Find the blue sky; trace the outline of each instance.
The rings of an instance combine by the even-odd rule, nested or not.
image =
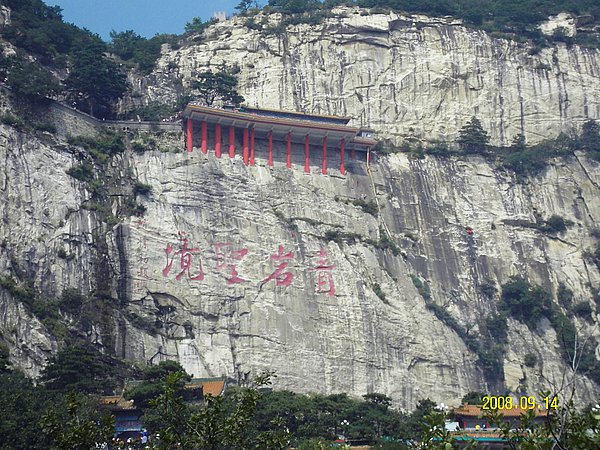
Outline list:
[[[108,42],[110,30],[123,31],[131,29],[142,36],[151,37],[157,33],[168,33],[181,34],[184,30],[185,23],[191,21],[195,16],[206,20],[210,19],[215,11],[226,11],[228,15],[234,12],[234,8],[240,0],[213,1],[209,0],[44,0],[47,5],[51,6],[58,5],[63,9],[64,20],[86,28],[99,35]],[[267,3],[263,0],[260,4]]]

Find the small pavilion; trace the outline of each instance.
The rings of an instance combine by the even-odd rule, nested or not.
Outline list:
[[[265,142],[267,165],[271,168],[274,164],[274,156],[280,155],[285,162],[287,168],[291,168],[293,161],[298,161],[298,154],[303,155],[304,172],[310,173],[311,159],[311,152],[319,152],[321,173],[327,174],[328,161],[334,161],[339,164],[339,171],[343,176],[346,172],[346,155],[349,150],[351,159],[356,159],[356,154],[361,153],[370,159],[369,149],[376,144],[371,131],[347,125],[351,118],[322,115],[312,115],[294,112],[244,107],[237,108],[231,107],[218,108],[202,106],[191,103],[183,111],[186,139],[186,151],[191,152],[197,147],[204,155],[212,148],[219,159],[225,150],[230,158],[234,158],[237,151],[241,151],[242,159],[245,165],[254,166],[257,150],[256,141]]]

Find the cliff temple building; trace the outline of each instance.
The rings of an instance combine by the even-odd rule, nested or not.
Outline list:
[[[350,118],[342,117],[304,114],[293,112],[244,107],[240,108],[215,108],[189,104],[183,112],[186,140],[186,150],[191,153],[194,147],[199,148],[204,155],[212,148],[219,159],[225,151],[231,159],[240,151],[244,164],[254,166],[256,156],[267,159],[267,165],[272,167],[275,160],[285,162],[287,168],[291,168],[292,164],[304,165],[304,172],[310,173],[312,166],[320,166],[322,174],[326,174],[328,164],[337,168],[343,176],[346,172],[345,164],[349,153],[351,159],[366,157],[368,162],[371,148],[376,144],[370,131],[347,125]]]

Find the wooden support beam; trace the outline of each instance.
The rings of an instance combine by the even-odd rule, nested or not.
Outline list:
[[[215,153],[217,158],[221,158],[221,126],[218,122],[215,126]]]
[[[268,166],[272,167],[273,165],[273,133],[271,129],[268,134]]]
[[[186,149],[188,152],[192,152],[193,148],[193,123],[191,119],[192,118],[188,118],[186,124]]]
[[[245,165],[248,165],[248,157],[249,137],[249,132],[248,128],[244,128],[243,133],[243,161]]]
[[[291,168],[291,132],[288,132],[287,137],[287,155],[286,164],[288,169]]]
[[[340,156],[341,160],[340,167],[340,173],[344,176],[346,172],[345,167],[345,140],[341,138],[340,147]]]
[[[324,136],[322,142],[322,174],[325,175],[327,174],[327,136]]]
[[[235,154],[235,127],[230,125],[229,130],[229,158],[234,158]]]
[[[306,173],[310,173],[309,158],[309,134],[305,134],[305,163],[304,172]]]

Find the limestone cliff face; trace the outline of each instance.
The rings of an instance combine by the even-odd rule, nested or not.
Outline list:
[[[597,243],[591,234],[600,221],[600,174],[598,163],[581,156],[554,161],[541,176],[520,182],[481,159],[438,158],[410,159],[404,153],[382,157],[369,170],[363,162],[350,162],[345,178],[331,168],[328,176],[313,173],[302,174],[300,147],[294,150],[293,170],[285,170],[283,155],[276,152],[275,169],[266,168],[264,142],[257,141],[257,167],[247,167],[239,160],[182,152],[183,136],[158,136],[160,150],[126,153],[111,158],[108,167],[113,176],[108,195],[115,214],[132,177],[152,186],[152,194],[138,197],[147,209],[143,218],[130,218],[109,226],[95,209],[89,187],[64,173],[81,158],[81,149],[65,143],[63,132],[89,134],[94,124],[61,110],[58,137],[45,133],[27,135],[0,124],[0,273],[28,283],[50,300],[69,287],[86,292],[106,291],[110,302],[98,307],[97,320],[80,333],[106,351],[138,361],[179,360],[193,376],[227,376],[242,380],[265,368],[277,371],[276,387],[306,392],[386,393],[399,405],[410,409],[422,397],[455,404],[467,391],[499,388],[486,383],[477,358],[453,329],[435,317],[414,285],[420,281],[430,287],[432,301],[446,309],[462,328],[477,332],[482,318],[496,310],[497,298],[485,298],[478,287],[488,278],[498,286],[512,275],[521,275],[555,294],[560,281],[573,291],[576,301],[590,301],[590,286],[600,286],[600,272],[583,255]],[[354,124],[374,127],[381,137],[398,142],[408,137],[452,139],[473,113],[480,117],[496,143],[505,143],[523,129],[531,141],[542,139],[588,118],[600,118],[599,52],[559,46],[530,57],[526,48],[444,20],[392,15],[363,16],[359,11],[346,10],[318,27],[299,25],[282,34],[265,36],[242,26],[240,17],[211,27],[204,41],[164,55],[155,74],[138,81],[137,88],[148,100],[173,98],[178,88],[172,81],[180,75],[186,85],[195,71],[239,64],[241,91],[251,105],[351,116]],[[507,389],[539,392],[564,371],[554,330],[543,320],[535,333],[511,319],[504,368]],[[12,362],[34,376],[59,345],[50,332],[8,289],[0,289],[0,338],[10,346]],[[526,225],[555,214],[573,222],[565,233],[550,236]],[[574,318],[582,336],[599,335],[597,309],[590,322]],[[590,400],[599,388],[586,379],[579,380],[579,397]],[[527,353],[535,354],[539,363],[532,369],[523,364]],[[133,132],[126,140],[149,141]],[[398,252],[384,242],[388,233]],[[74,323],[76,318],[63,316],[64,323]]]
[[[488,389],[476,357],[453,330],[437,319],[426,307],[410,276],[418,277],[430,286],[433,301],[443,306],[464,326],[477,330],[478,319],[495,309],[495,301],[482,296],[476,288],[485,277],[503,283],[511,275],[522,275],[554,292],[560,280],[573,290],[578,299],[589,299],[588,283],[597,286],[600,280],[597,268],[586,263],[582,253],[594,244],[589,232],[599,221],[598,164],[581,157],[555,162],[543,176],[518,185],[506,174],[496,172],[484,160],[434,159],[412,160],[401,154],[387,156],[371,167],[371,176],[362,162],[351,162],[346,178],[331,169],[329,176],[303,174],[301,163],[288,170],[280,157],[274,169],[265,168],[265,147],[258,140],[257,167],[245,167],[240,159],[205,157],[198,153],[147,152],[141,155],[128,152],[113,160],[112,167],[125,173],[128,166],[139,180],[154,187],[151,195],[140,199],[148,209],[143,219],[133,217],[112,228],[98,222],[97,212],[80,206],[91,196],[84,185],[64,173],[77,160],[77,150],[49,135],[27,136],[2,125],[0,146],[2,203],[1,270],[23,281],[32,280],[49,298],[72,286],[84,292],[107,288],[115,300],[107,331],[96,324],[88,329],[87,338],[119,356],[141,361],[177,359],[195,376],[227,376],[242,380],[264,368],[277,371],[276,387],[306,392],[384,392],[409,409],[423,396],[454,403],[469,390]],[[563,369],[554,332],[546,323],[535,333],[511,320],[505,371],[508,389],[525,385],[533,392],[548,385],[539,377],[557,378]],[[17,299],[2,291],[2,339],[9,344],[14,364],[35,375],[58,344]],[[557,238],[515,224],[515,218],[534,222],[534,210],[545,217],[556,213],[576,223]],[[377,248],[385,227],[402,251],[395,256],[389,248]],[[380,209],[376,217],[351,202],[376,200]],[[108,276],[100,281],[95,274],[105,246]],[[597,314],[593,324],[578,320],[583,334],[598,334]],[[525,354],[534,352],[540,364],[531,370],[523,365]],[[580,395],[589,399],[597,387],[582,379]],[[171,141],[172,150],[181,148],[181,139]],[[472,236],[464,232],[468,225],[475,230]]]
[[[185,44],[180,50],[165,53],[155,74],[139,85],[140,90],[151,99],[164,99],[173,94],[173,80],[181,79],[186,86],[191,78],[203,70],[239,66],[240,92],[251,106],[350,116],[353,124],[373,127],[383,137],[398,143],[408,138],[454,140],[459,129],[474,115],[480,118],[495,144],[508,144],[514,135],[523,132],[531,143],[556,135],[587,120],[600,118],[600,51],[562,45],[544,49],[534,56],[529,45],[492,37],[484,32],[466,28],[453,19],[438,19],[421,16],[403,16],[395,13],[370,15],[359,9],[335,10],[336,16],[316,26],[302,25],[290,26],[282,33],[268,33],[244,27],[245,19],[237,17],[210,27],[198,43]],[[256,18],[256,22],[275,26],[280,19],[277,15]]]

